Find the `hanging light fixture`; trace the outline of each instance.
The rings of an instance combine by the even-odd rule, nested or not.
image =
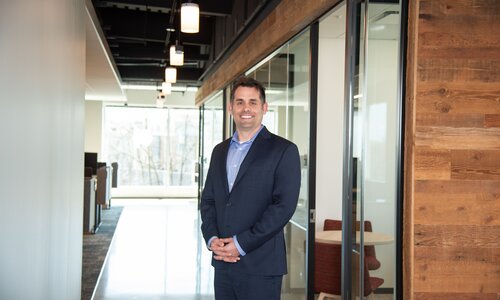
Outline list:
[[[162,94],[167,95],[171,94],[172,90],[172,85],[170,84],[172,83],[164,82],[162,84]]]
[[[176,40],[176,44],[171,46],[170,49],[170,65],[177,66],[182,66],[184,63],[184,55],[183,48]]]
[[[177,71],[177,69],[173,67],[167,67],[165,70],[165,82],[170,83],[176,83]]]
[[[156,99],[156,107],[159,108],[163,108],[164,104],[166,100],[166,95],[162,93],[159,93]]]
[[[195,3],[186,2],[181,5],[181,31],[185,33],[199,33],[199,5]]]

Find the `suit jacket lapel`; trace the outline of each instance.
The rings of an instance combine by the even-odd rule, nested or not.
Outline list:
[[[229,195],[229,188],[227,178],[227,159],[230,143],[230,139],[228,140],[226,140],[223,150],[224,151],[223,156],[224,159],[221,162],[219,166],[220,168],[220,174],[223,174],[223,184],[226,195]]]
[[[255,159],[257,159],[260,151],[264,145],[265,140],[269,139],[271,136],[269,132],[266,127],[264,127],[253,142],[249,150],[240,167],[236,178],[233,186],[233,190],[244,175]],[[227,158],[227,153],[226,156]],[[227,184],[227,179],[226,182]]]

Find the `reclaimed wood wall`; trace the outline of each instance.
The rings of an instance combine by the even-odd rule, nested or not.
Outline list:
[[[409,0],[409,23],[406,114],[405,167],[404,259],[404,299],[500,299],[500,0]]]

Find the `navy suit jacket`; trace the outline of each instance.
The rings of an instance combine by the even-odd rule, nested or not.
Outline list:
[[[214,148],[201,201],[202,232],[206,243],[213,236],[224,238],[236,235],[239,244],[246,253],[237,263],[228,263],[212,259],[212,265],[216,268],[228,268],[248,274],[261,275],[282,275],[287,273],[285,242],[283,229],[293,215],[297,204],[300,187],[300,160],[297,146],[291,142],[271,133],[264,127],[257,136],[242,163],[239,170],[231,192],[229,192],[227,178],[226,161],[230,143],[230,139],[223,141]]]

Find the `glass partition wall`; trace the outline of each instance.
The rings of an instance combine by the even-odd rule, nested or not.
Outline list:
[[[224,104],[224,99],[222,91],[214,96],[202,106],[200,112],[201,116],[200,129],[200,141],[201,139],[200,148],[200,171],[199,176],[200,190],[199,199],[201,196],[201,190],[205,184],[206,176],[210,164],[210,160],[213,148],[219,143],[223,141],[224,126],[223,125],[225,109]]]
[[[307,30],[297,36],[275,52],[251,70],[247,74],[263,83],[266,88],[266,97],[269,109],[263,120],[264,125],[272,132],[288,139],[295,143],[298,147],[301,158],[302,171],[301,178],[302,178],[298,205],[295,213],[285,230],[287,246],[288,272],[283,281],[282,299],[306,299],[307,287],[307,274],[306,261],[307,253],[308,207],[309,202],[308,191],[308,178],[309,160],[310,88],[309,82],[310,74],[310,50],[309,31]]]
[[[314,299],[320,291],[315,288],[314,281],[309,270],[314,271],[314,261],[308,261],[314,248],[308,241],[315,231],[322,231],[325,219],[340,220],[342,232],[342,246],[341,261],[334,271],[343,280],[336,283],[342,299],[355,299],[372,293],[370,282],[377,282],[377,294],[385,294],[382,299],[396,299],[397,246],[396,242],[397,218],[398,159],[400,155],[401,103],[399,70],[400,26],[398,1],[346,1],[338,5],[318,21],[317,31],[308,28],[245,73],[265,84],[269,110],[262,121],[271,132],[293,141],[299,148],[302,167],[302,179],[298,205],[295,214],[285,228],[288,268],[282,287],[282,299]],[[231,88],[226,88],[202,107],[202,175],[208,166],[209,152],[217,142],[221,141],[224,130],[228,131],[225,138],[229,137],[232,120],[229,115],[224,121],[223,93],[228,95]],[[317,107],[311,112],[311,98],[315,92],[310,87],[317,76]],[[315,143],[314,159],[317,163],[311,165],[311,143]],[[311,142],[311,124],[317,124],[316,135]],[[313,64],[317,64],[317,75],[311,72]],[[317,45],[318,55],[315,54],[311,45]],[[310,208],[315,208],[317,213],[310,215]],[[309,176],[310,170],[314,170],[314,176]],[[310,194],[309,186],[315,189]],[[366,258],[374,255],[374,260]]]
[[[346,61],[347,65],[346,96],[346,125],[347,131],[344,166],[344,238],[343,253],[347,268],[351,270],[351,277],[344,281],[344,299],[352,299],[370,295],[377,291],[385,294],[396,295],[396,259],[397,205],[399,146],[401,107],[401,98],[398,92],[401,81],[399,77],[400,23],[400,5],[398,1],[349,1],[347,8],[348,21],[347,34],[348,39]]]

